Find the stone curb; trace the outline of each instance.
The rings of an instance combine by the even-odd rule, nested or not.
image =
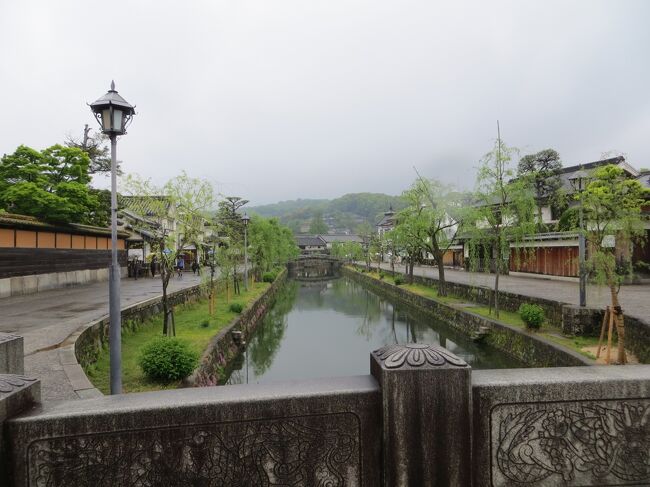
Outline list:
[[[100,318],[82,326],[75,331],[64,341],[62,346],[58,348],[58,361],[64,372],[72,388],[79,399],[86,399],[100,397],[105,395],[91,383],[77,359],[76,352],[76,345],[79,338],[87,331],[109,320],[109,315],[107,314]],[[121,313],[154,304],[162,300],[162,296],[144,299],[121,309]],[[170,299],[177,294],[182,292],[186,292],[200,288],[203,285],[199,284],[191,287],[181,289],[168,295]]]

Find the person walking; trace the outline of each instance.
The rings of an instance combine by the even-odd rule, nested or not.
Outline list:
[[[177,274],[179,278],[182,278],[183,274],[183,271],[185,266],[185,262],[183,256],[180,256],[177,260]]]

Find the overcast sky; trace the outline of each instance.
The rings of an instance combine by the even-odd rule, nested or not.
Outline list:
[[[13,152],[20,143],[40,149],[64,140],[67,134],[80,135],[84,124],[96,125],[86,104],[104,94],[114,78],[118,92],[138,108],[128,135],[120,139],[117,150],[125,171],[148,176],[161,183],[184,170],[212,181],[221,193],[243,196],[258,204],[297,198],[329,198],[360,191],[399,193],[414,180],[413,165],[424,175],[471,188],[478,159],[491,147],[499,118],[504,140],[526,152],[552,147],[559,151],[566,166],[597,159],[607,150],[625,152],[634,167],[650,165],[650,1],[422,1],[344,0],[176,1],[0,0],[0,154]]]

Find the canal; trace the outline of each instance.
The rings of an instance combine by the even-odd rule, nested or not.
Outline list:
[[[416,342],[441,345],[461,357],[475,369],[524,367],[522,363],[489,346],[473,342],[470,338],[431,316],[375,294],[354,281],[344,277],[325,281],[304,282],[289,280],[279,293],[276,302],[251,338],[245,350],[233,363],[228,383],[235,384],[369,374],[370,351],[391,344]]]

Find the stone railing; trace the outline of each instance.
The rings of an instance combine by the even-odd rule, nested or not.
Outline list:
[[[442,347],[417,344],[386,346],[370,354],[371,375],[270,384],[195,388],[111,396],[39,406],[39,381],[17,375],[0,375],[0,429],[2,433],[0,485],[13,487],[42,486],[270,486],[454,486],[601,486],[650,485],[650,365],[473,371],[464,361]]]

